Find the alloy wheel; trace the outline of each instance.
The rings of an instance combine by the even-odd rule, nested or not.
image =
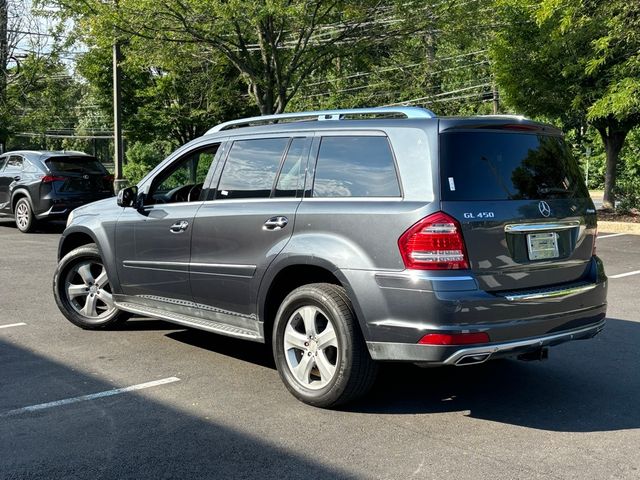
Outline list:
[[[296,381],[306,388],[315,390],[320,389],[329,384],[336,374],[339,358],[338,341],[334,327],[329,317],[319,307],[307,305],[296,310],[288,319],[284,332],[284,347],[287,364]]]

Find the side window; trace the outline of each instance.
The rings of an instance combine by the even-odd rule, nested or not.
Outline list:
[[[330,136],[322,138],[318,155],[313,190],[313,197],[396,197],[400,196],[400,190],[392,152],[387,138],[379,136]]]
[[[4,158],[0,158],[0,172],[2,171],[6,163],[7,159],[5,156]]]
[[[289,146],[276,186],[274,197],[295,197],[298,190],[302,188],[302,183],[304,179],[304,171],[306,164],[307,154],[307,148],[309,140],[305,138],[293,138]]]
[[[157,204],[196,201],[200,200],[205,179],[212,166],[219,145],[214,145],[188,154],[174,162],[158,175],[154,180],[145,203],[150,204]]]
[[[24,160],[23,165],[23,172],[28,173],[38,173],[39,170],[29,161],[28,160]]]
[[[234,142],[230,151],[222,173],[216,195],[217,199],[256,198],[269,198],[285,150],[290,138],[273,138],[271,139],[239,140]]]
[[[7,171],[11,171],[13,172],[22,170],[23,161],[22,157],[16,156],[10,156],[7,162],[6,169]]]

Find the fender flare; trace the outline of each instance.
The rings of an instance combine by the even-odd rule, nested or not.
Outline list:
[[[266,302],[268,294],[274,280],[285,268],[293,266],[305,267],[304,266],[318,267],[328,271],[339,281],[341,286],[345,289],[353,307],[363,334],[366,338],[368,335],[368,330],[362,310],[350,283],[340,269],[330,261],[324,258],[316,256],[290,255],[281,255],[273,261],[265,273],[260,283],[256,297],[258,317],[263,324],[266,318]]]

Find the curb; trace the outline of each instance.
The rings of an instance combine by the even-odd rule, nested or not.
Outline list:
[[[598,221],[598,232],[617,233],[622,233],[636,235],[640,235],[640,223],[621,222],[609,221]]]

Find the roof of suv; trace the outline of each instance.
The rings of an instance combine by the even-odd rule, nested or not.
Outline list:
[[[561,131],[550,125],[530,120],[522,116],[510,115],[493,115],[458,117],[438,117],[429,110],[417,107],[381,107],[356,109],[303,112],[271,115],[235,120],[220,124],[208,130],[204,136],[223,134],[229,132],[234,135],[281,132],[286,131],[333,130],[347,127],[354,129],[372,129],[372,121],[375,120],[375,127],[423,127],[427,124],[437,125],[440,132],[456,129],[493,129],[561,135]]]

